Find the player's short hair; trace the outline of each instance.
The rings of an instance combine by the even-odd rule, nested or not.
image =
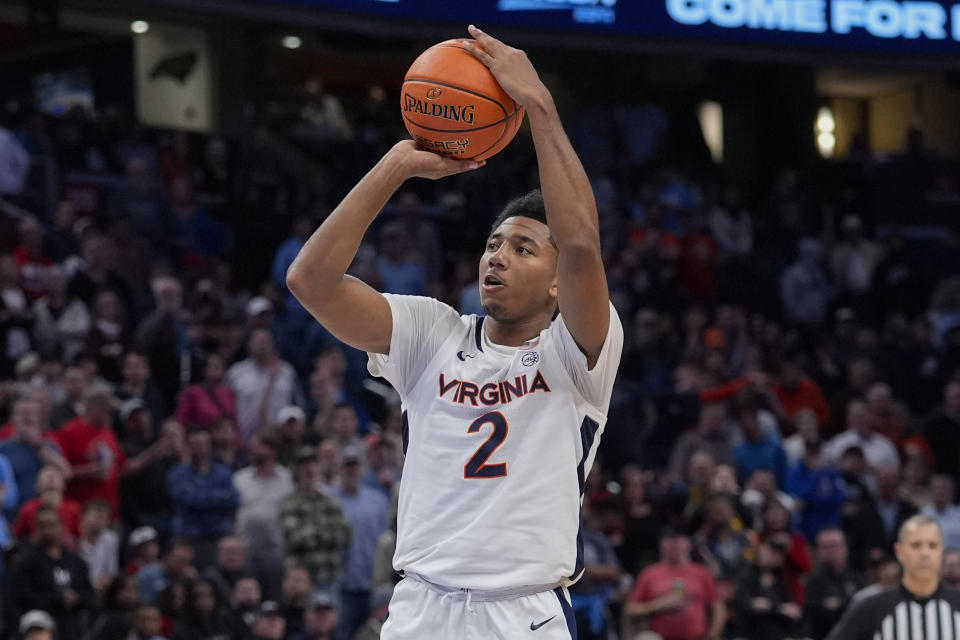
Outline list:
[[[541,191],[537,188],[508,202],[504,208],[494,221],[489,232],[491,235],[508,218],[520,216],[530,218],[549,226],[548,224],[544,200]]]
[[[916,514],[902,523],[898,531],[897,541],[899,542],[903,540],[905,531],[909,528],[932,525],[937,527],[942,537],[942,530],[938,521],[932,517],[922,514]]]

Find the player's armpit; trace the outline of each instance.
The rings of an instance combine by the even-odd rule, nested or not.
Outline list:
[[[330,333],[343,342],[360,350],[373,353],[389,354],[393,323],[390,305],[384,296],[362,281],[345,274],[332,292],[311,292],[308,285],[297,286],[295,291],[291,288],[298,300]]]
[[[596,364],[606,339],[610,322],[609,293],[599,245],[590,243],[583,246],[567,246],[560,249],[557,269],[558,303],[564,322],[578,346],[587,358],[588,369],[592,369]]]

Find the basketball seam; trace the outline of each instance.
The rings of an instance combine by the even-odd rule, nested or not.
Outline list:
[[[497,105],[503,111],[504,117],[504,121],[508,116],[507,109],[497,100],[489,96],[455,85],[444,82],[426,78],[416,77],[404,78],[404,84],[407,82],[427,82],[454,89],[485,99]]]
[[[473,157],[479,157],[500,143],[500,142],[507,133],[508,127],[504,125],[504,129],[498,139],[486,148],[479,152]],[[513,113],[504,120],[508,120],[519,115],[520,110],[519,106]],[[512,134],[515,135],[516,131]]]

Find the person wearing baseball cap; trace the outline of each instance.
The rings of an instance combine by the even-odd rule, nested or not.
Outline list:
[[[333,640],[338,621],[338,609],[336,601],[332,594],[325,590],[321,590],[314,593],[309,600],[307,609],[304,615],[304,630],[290,639],[292,640]]]
[[[126,572],[132,574],[137,574],[141,568],[159,561],[159,553],[158,532],[151,526],[141,526],[133,530],[128,539],[128,544],[132,555],[125,568]]]
[[[27,612],[20,617],[19,624],[19,632],[21,640],[54,640],[56,631],[56,625],[52,617],[45,611],[36,609]]]
[[[277,431],[279,436],[278,458],[282,465],[289,467],[295,466],[298,449],[303,445],[307,429],[307,420],[303,409],[295,405],[287,405],[278,412],[276,420]]]
[[[363,625],[369,614],[369,600],[374,586],[371,569],[376,551],[376,541],[390,526],[390,499],[380,491],[361,484],[366,466],[363,461],[364,453],[362,448],[349,445],[342,448],[341,485],[333,489],[332,494],[338,501],[349,523],[353,534],[344,565],[344,578],[341,584],[341,628],[349,638]]]
[[[253,624],[251,630],[251,634],[252,640],[284,640],[285,636],[285,618],[283,617],[280,605],[276,602],[272,600],[266,600],[260,605],[256,619]]]

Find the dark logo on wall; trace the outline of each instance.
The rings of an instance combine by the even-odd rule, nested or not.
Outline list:
[[[164,76],[168,76],[183,84],[197,66],[198,55],[195,51],[167,57],[158,62],[150,71],[149,76],[151,80],[155,80]]]
[[[448,105],[436,103],[428,103],[409,94],[404,94],[403,111],[407,112],[432,116],[448,120],[473,124],[475,117],[475,105]]]

